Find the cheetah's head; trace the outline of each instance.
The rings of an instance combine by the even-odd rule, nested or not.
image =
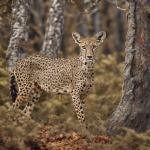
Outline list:
[[[102,31],[98,33],[93,37],[89,37],[83,38],[79,33],[75,32],[72,33],[72,36],[75,41],[75,43],[77,43],[80,47],[81,51],[81,55],[84,56],[86,62],[87,61],[94,61],[98,50],[98,45],[99,47],[100,43],[102,43],[106,36],[106,32],[104,31]]]

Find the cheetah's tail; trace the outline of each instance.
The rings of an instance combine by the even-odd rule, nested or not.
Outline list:
[[[11,99],[14,103],[15,101],[17,96],[18,90],[17,92],[16,87],[17,81],[16,83],[15,77],[13,73],[11,73],[10,82],[10,89]]]

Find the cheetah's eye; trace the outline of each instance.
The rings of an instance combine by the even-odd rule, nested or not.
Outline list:
[[[95,49],[97,47],[95,46],[94,45],[92,49]]]
[[[82,46],[82,49],[86,50],[86,47],[84,46]]]

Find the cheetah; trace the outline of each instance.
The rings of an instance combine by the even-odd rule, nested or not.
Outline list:
[[[83,38],[79,33],[75,32],[71,33],[73,38],[80,48],[80,52],[79,56],[66,59],[62,58],[51,58],[46,56],[36,55],[31,56],[23,59],[15,63],[11,75],[10,84],[10,88],[11,98],[13,102],[12,107],[13,109],[17,109],[23,101],[27,98],[28,100],[27,106],[26,106],[23,111],[26,117],[32,113],[33,109],[38,101],[41,94],[43,90],[47,91],[48,93],[65,94],[71,94],[73,103],[79,122],[86,126],[85,120],[84,109],[87,95],[92,87],[94,80],[94,72],[93,72],[95,60],[96,55],[98,50],[98,46],[102,43],[106,36],[105,31],[101,31],[94,36],[96,37],[89,37]],[[17,85],[19,90],[17,94],[16,86]]]

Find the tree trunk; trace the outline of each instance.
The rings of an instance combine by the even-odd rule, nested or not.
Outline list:
[[[50,7],[49,11],[49,15],[47,20],[47,24],[45,34],[44,41],[41,49],[40,54],[43,55],[51,57],[57,57],[58,53],[58,51],[60,48],[62,35],[64,22],[64,14],[65,0],[54,0],[51,7]]]
[[[123,50],[124,52],[125,46],[124,42],[125,43],[126,27],[125,13],[124,11],[119,9],[114,5],[114,25],[113,32],[115,39],[114,43],[117,54],[117,60],[120,62],[124,61],[124,58],[121,53]]]
[[[37,26],[41,33],[43,33],[45,29],[44,25],[44,21],[46,14],[47,12],[48,14],[48,10],[44,8],[46,7],[42,6],[44,5],[43,2],[43,0],[37,0],[35,1],[31,1],[31,19],[30,23],[31,23]]]
[[[126,38],[125,59],[125,65],[123,75],[123,79],[124,79],[120,102],[114,113],[109,117],[107,124],[107,134],[111,135],[123,133],[122,127],[126,127],[134,129],[138,133],[144,132],[150,129],[150,50],[150,0],[127,0],[126,5],[127,9],[125,10],[127,11],[128,29]]]
[[[9,45],[7,49],[6,60],[7,58],[6,70],[11,72],[12,70],[12,68],[15,62],[24,58],[27,54],[27,46],[28,36],[29,24],[29,20],[30,2],[32,0],[25,0],[27,1],[21,0],[13,0],[12,3],[12,13],[11,30],[11,37],[9,43]]]

